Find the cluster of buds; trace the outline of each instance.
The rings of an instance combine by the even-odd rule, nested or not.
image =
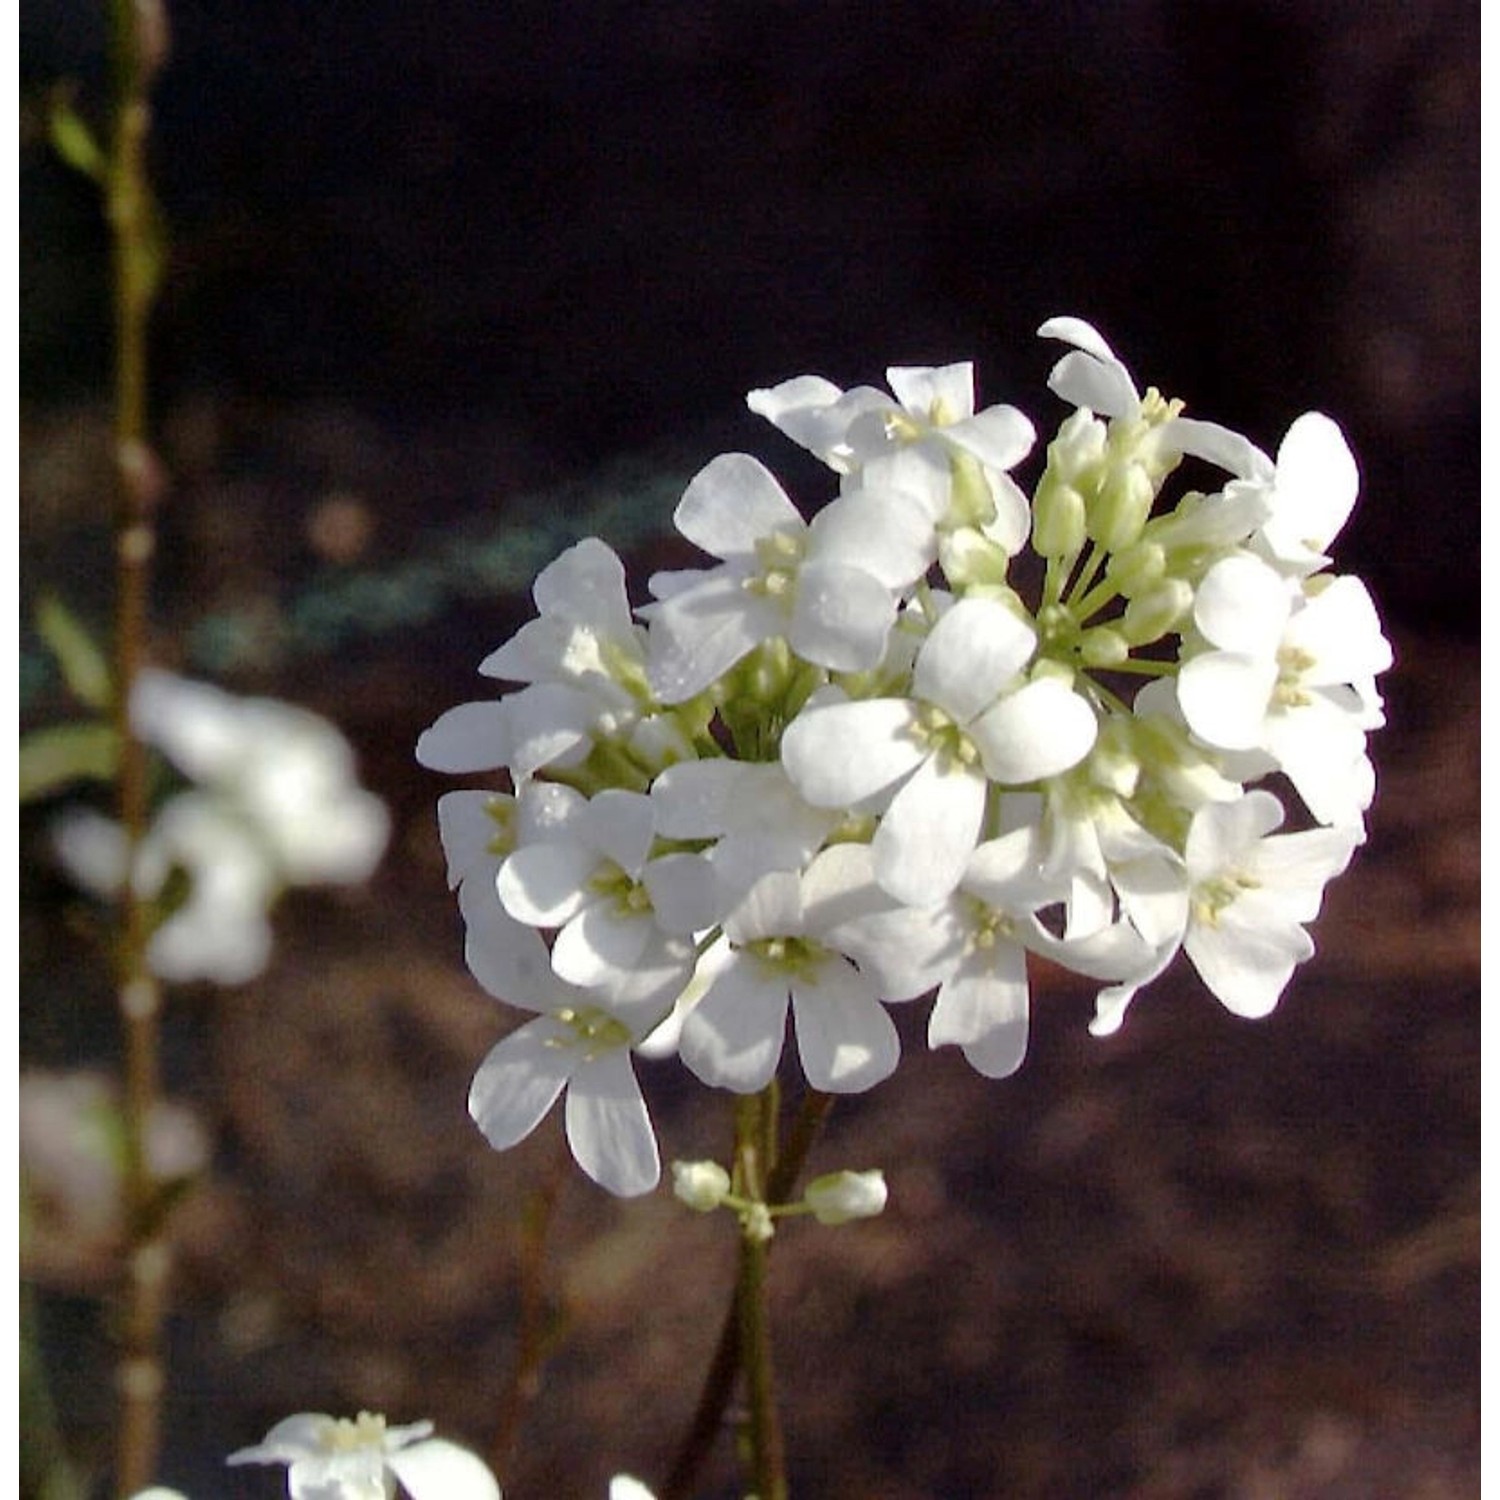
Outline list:
[[[673,519],[711,564],[649,579],[650,602],[631,608],[622,563],[602,540],[584,539],[543,570],[533,588],[538,613],[479,667],[515,690],[445,712],[417,744],[421,763],[447,773],[504,772],[505,786],[442,796],[439,824],[474,975],[493,996],[534,1014],[483,1060],[470,1094],[472,1116],[497,1149],[526,1137],[564,1093],[567,1135],[580,1166],[613,1193],[648,1192],[660,1178],[659,1153],[631,1053],[674,1054],[705,1084],[751,1094],[778,1073],[790,1010],[804,1079],[824,1093],[865,1091],[897,1069],[901,1046],[887,1007],[931,995],[929,1044],[956,1045],[979,1072],[999,1079],[1022,1063],[1029,1025],[1028,954],[1040,954],[1099,983],[1095,1031],[1116,1029],[1132,996],[1183,951],[1214,995],[1236,1015],[1266,1015],[1313,946],[1305,927],[1360,842],[1375,784],[1365,737],[1384,720],[1376,680],[1393,659],[1365,585],[1331,571],[1327,550],[1356,501],[1358,472],[1338,426],[1315,412],[1294,421],[1273,459],[1249,440],[1137,385],[1098,332],[1078,319],[1056,318],[1039,331],[1068,345],[1048,384],[1069,407],[1029,496],[1012,475],[1037,442],[1031,421],[1009,404],[976,411],[972,365],[888,370],[889,391],[804,376],[749,394],[749,406],[832,469],[838,490],[808,521],[757,458],[719,455],[688,484]],[[1039,560],[1030,599],[1016,561],[1029,545]]]

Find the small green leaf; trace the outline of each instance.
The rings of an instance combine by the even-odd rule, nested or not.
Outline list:
[[[64,84],[52,92],[49,111],[49,134],[54,148],[67,164],[97,182],[104,183],[107,170],[106,159],[91,130],[74,108],[71,88]]]
[[[79,780],[112,781],[116,774],[118,759],[118,737],[112,725],[99,722],[78,722],[40,728],[23,737],[18,752],[20,798],[22,802],[37,800]]]
[[[84,705],[102,712],[112,705],[114,694],[109,667],[104,655],[77,617],[54,596],[46,596],[39,601],[36,614],[36,629],[55,657],[70,691]]]

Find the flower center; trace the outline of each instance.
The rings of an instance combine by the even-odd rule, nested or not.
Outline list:
[[[778,936],[753,940],[745,945],[743,951],[750,953],[763,968],[779,975],[813,978],[827,956],[827,950],[815,941],[799,936]]]
[[[941,708],[932,704],[920,704],[918,708],[916,718],[911,730],[913,737],[937,759],[940,770],[947,771],[972,767],[980,761],[979,751],[953,718]]]
[[[1205,881],[1195,887],[1192,897],[1192,917],[1198,924],[1213,927],[1218,926],[1221,913],[1246,891],[1258,888],[1262,882],[1245,873],[1232,870]]]
[[[749,593],[789,603],[794,596],[798,572],[805,553],[805,537],[790,531],[781,530],[755,540],[755,553],[760,570],[744,580],[742,587]]]
[[[385,1416],[362,1411],[356,1419],[338,1418],[324,1433],[321,1440],[323,1448],[330,1453],[347,1453],[367,1448],[382,1449],[386,1428]]]
[[[588,1006],[580,1008],[565,1008],[555,1013],[555,1019],[571,1032],[571,1036],[559,1036],[551,1039],[547,1045],[558,1048],[570,1047],[581,1049],[587,1061],[593,1061],[607,1053],[629,1045],[632,1039],[631,1031],[622,1021],[599,1007]]]
[[[654,909],[648,889],[612,860],[604,860],[589,880],[588,886],[602,901],[610,903],[617,914],[623,917],[633,917],[648,914]]]

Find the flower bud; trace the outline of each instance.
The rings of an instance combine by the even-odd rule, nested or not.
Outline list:
[[[1125,637],[1133,645],[1143,645],[1159,639],[1175,626],[1192,608],[1193,590],[1183,579],[1168,578],[1130,600],[1121,622]]]
[[[1042,557],[1073,557],[1081,550],[1086,536],[1086,508],[1083,495],[1075,488],[1057,478],[1049,468],[1038,484],[1033,509],[1032,544]]]
[[[998,544],[975,528],[964,527],[939,535],[939,561],[945,577],[954,589],[968,590],[977,586],[1008,587],[1006,582],[1010,557]]]
[[[1155,497],[1155,489],[1145,468],[1139,463],[1131,462],[1111,470],[1089,515],[1089,533],[1099,545],[1110,551],[1130,546],[1139,540]]]
[[[882,1171],[878,1168],[859,1172],[842,1171],[824,1175],[814,1180],[806,1190],[805,1201],[821,1224],[835,1225],[857,1219],[877,1216],[884,1210],[887,1200],[887,1189]]]
[[[710,1212],[719,1207],[730,1191],[731,1180],[726,1170],[713,1160],[692,1162],[676,1161],[672,1163],[673,1191],[676,1197],[693,1210],[704,1213]]]
[[[1128,659],[1130,648],[1129,644],[1120,631],[1109,626],[1100,626],[1085,630],[1079,640],[1079,654],[1085,665],[1095,668],[1107,669],[1116,667]]]
[[[1141,540],[1124,549],[1112,553],[1107,569],[1107,576],[1121,594],[1128,598],[1136,595],[1158,582],[1166,573],[1166,550],[1158,543]]]

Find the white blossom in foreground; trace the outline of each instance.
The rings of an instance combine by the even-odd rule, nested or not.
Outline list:
[[[1318,916],[1327,882],[1344,871],[1363,837],[1363,829],[1349,825],[1276,835],[1285,811],[1273,794],[1256,789],[1235,802],[1207,804],[1195,815],[1187,839],[1185,860],[1189,883],[1182,947],[1204,983],[1229,1011],[1244,1018],[1261,1019],[1275,1008],[1296,967],[1312,956],[1316,948],[1305,927]],[[1139,985],[1164,969],[1176,947],[1164,947],[1152,969],[1136,982],[1101,992],[1092,1029],[1099,1036],[1117,1030]]]
[[[708,1086],[753,1093],[788,1071],[788,1018],[803,1080],[818,1092],[860,1092],[896,1071],[901,1047],[887,1007],[929,997],[928,1046],[956,1046],[980,1073],[1002,1079],[1022,1064],[1032,1023],[1032,966],[1040,959],[1100,983],[1093,1031],[1103,1035],[1180,953],[1231,1012],[1264,1016],[1307,956],[1324,886],[1362,840],[1375,782],[1367,740],[1385,719],[1379,681],[1393,657],[1368,590],[1328,555],[1358,496],[1358,467],[1336,423],[1314,411],[1292,422],[1275,454],[1136,379],[1095,327],[1063,316],[1038,329],[1066,346],[1046,384],[1066,404],[1029,495],[1012,473],[1038,439],[1032,421],[1009,403],[978,407],[972,364],[891,366],[886,390],[804,375],[750,392],[748,405],[829,467],[831,491],[802,510],[756,457],[714,457],[689,483],[674,514],[679,531],[713,560],[705,568],[655,574],[632,617],[618,559],[596,538],[571,547],[537,579],[535,618],[481,668],[524,685],[497,701],[452,708],[419,741],[418,758],[439,770],[496,772],[493,791],[452,793],[439,804],[444,850],[465,923],[465,959],[490,995],[536,1014],[480,1068],[474,1114],[497,1147],[522,1138],[566,1088],[568,1135],[585,1170],[617,1192],[644,1192],[660,1171],[630,1055],[675,1056]],[[674,1188],[695,1206],[712,1207],[723,1186],[701,1163],[674,1171]]]
[[[414,1500],[500,1500],[500,1487],[486,1465],[466,1448],[432,1435],[434,1424],[426,1421],[390,1428],[383,1416],[362,1411],[356,1419],[337,1418],[319,1413],[299,1413],[275,1424],[261,1443],[235,1451],[226,1461],[230,1464],[287,1464],[289,1500],[390,1500],[398,1486]]]
[[[655,996],[611,1001],[565,984],[550,973],[529,992],[520,989],[505,996],[509,1004],[539,1013],[499,1042],[482,1061],[471,1084],[468,1107],[476,1125],[495,1149],[504,1150],[529,1136],[563,1094],[566,1136],[574,1157],[588,1176],[618,1196],[634,1196],[654,1189],[661,1172],[654,1130],[629,1055],[665,1016],[663,1005]],[[534,974],[545,965],[545,950],[535,931],[523,933],[541,954],[516,972]]]

